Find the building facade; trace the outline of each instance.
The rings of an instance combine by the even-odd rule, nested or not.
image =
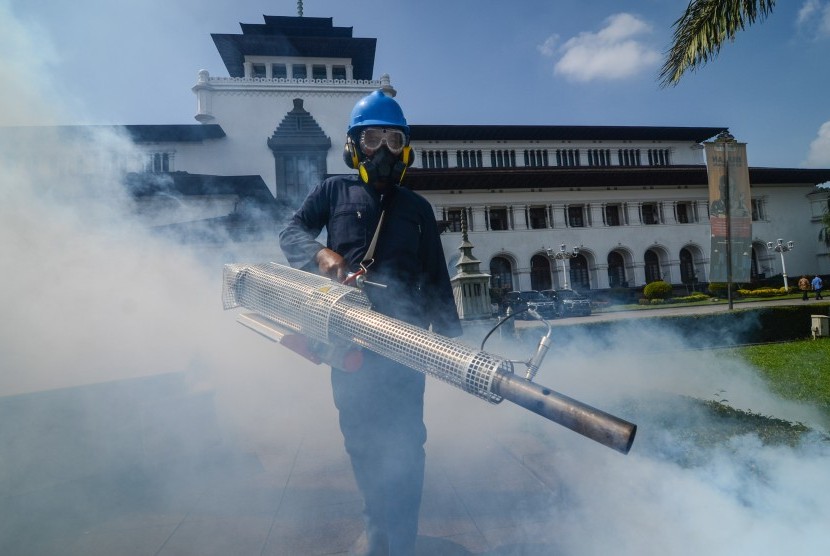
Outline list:
[[[453,126],[409,121],[416,160],[404,183],[428,198],[444,230],[442,237],[451,277],[462,254],[462,220],[467,222],[467,238],[493,287],[505,290],[550,289],[567,285],[580,290],[638,288],[654,280],[665,280],[679,288],[698,289],[708,281],[710,254],[709,194],[703,145],[728,127],[504,126]],[[350,110],[359,99],[378,88],[393,97],[397,94],[388,75],[374,78],[375,38],[353,38],[351,28],[334,26],[331,18],[265,16],[263,24],[241,24],[241,34],[213,34],[213,39],[229,75],[216,77],[199,70],[194,87],[197,123],[190,126],[126,126],[143,159],[131,169],[140,176],[168,176],[172,184],[188,184],[192,194],[200,182],[215,184],[225,179],[236,185],[219,189],[237,206],[237,199],[254,196],[261,204],[263,187],[286,212],[297,206],[310,188],[327,175],[350,172],[341,157]],[[766,246],[780,237],[797,245],[786,257],[789,274],[830,274],[828,245],[819,239],[828,202],[827,191],[816,186],[830,180],[830,169],[750,168],[752,229],[751,276],[761,278],[781,274],[780,256]],[[577,246],[579,254],[566,260],[553,258],[563,245],[568,251]],[[205,202],[213,194],[207,189],[198,198]],[[166,189],[168,197],[181,188]],[[164,223],[175,225],[172,215]]]

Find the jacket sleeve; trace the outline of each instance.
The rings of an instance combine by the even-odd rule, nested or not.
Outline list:
[[[421,287],[425,294],[424,299],[427,306],[425,312],[432,326],[433,331],[446,337],[456,337],[461,335],[463,331],[460,323],[441,241],[434,215],[429,206],[425,219],[422,256],[424,272]]]
[[[316,240],[329,220],[329,200],[323,183],[309,193],[302,205],[293,215],[287,226],[281,231],[279,236],[280,246],[290,266],[311,272],[318,272],[315,255],[326,246]]]

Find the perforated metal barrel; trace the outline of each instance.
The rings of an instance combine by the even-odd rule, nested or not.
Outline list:
[[[503,397],[493,392],[493,380],[497,373],[512,373],[512,364],[506,360],[426,330],[372,311],[364,293],[356,288],[335,283],[324,277],[272,263],[251,265],[224,265],[223,301],[225,309],[241,306],[267,317],[284,327],[328,344],[353,343],[414,369],[446,382],[493,403],[499,403]]]
[[[240,306],[260,314],[283,328],[297,332],[329,345],[355,344],[462,389],[494,404],[506,399],[576,432],[625,454],[630,450],[636,431],[635,425],[583,403],[514,375],[512,362],[484,352],[476,350],[456,341],[372,311],[366,298],[360,289],[335,283],[326,278],[273,263],[252,265],[224,265],[223,301],[225,310]]]

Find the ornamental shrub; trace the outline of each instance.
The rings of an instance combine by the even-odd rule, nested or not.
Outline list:
[[[747,290],[741,289],[737,292],[739,296],[744,297],[754,297],[758,298],[773,297],[787,294],[783,287],[781,288],[760,288],[753,290]]]
[[[727,292],[726,283],[711,282],[708,285],[707,289],[712,296],[717,297],[725,297]]]
[[[643,291],[644,297],[650,300],[659,299],[666,299],[672,296],[672,286],[668,283],[664,281],[655,281],[646,285]]]

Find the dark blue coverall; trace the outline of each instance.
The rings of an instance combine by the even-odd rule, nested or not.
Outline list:
[[[423,197],[406,188],[392,185],[384,196],[354,176],[335,176],[324,181],[309,194],[280,236],[281,247],[291,266],[317,273],[315,256],[324,246],[316,240],[325,227],[327,234],[327,247],[344,257],[351,272],[359,268],[377,227],[383,206],[386,212],[367,279],[387,285],[387,289],[367,286],[364,290],[376,311],[449,337],[459,336],[461,331],[441,242],[432,208]],[[423,419],[424,374],[364,350],[364,365],[359,371],[350,373],[333,368],[331,377],[334,397],[346,450],[350,457],[355,477],[364,499],[364,517],[370,546],[388,546],[388,553],[395,555],[414,554],[424,473],[426,430]]]

